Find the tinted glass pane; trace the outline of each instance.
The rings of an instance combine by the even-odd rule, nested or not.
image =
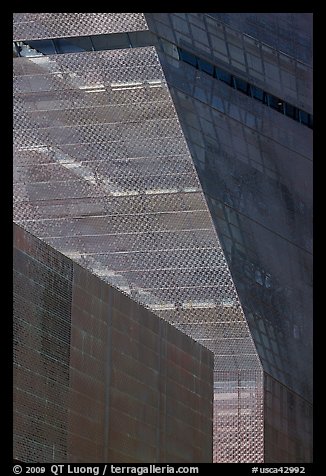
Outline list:
[[[251,93],[252,97],[258,100],[263,101],[264,99],[264,92],[260,88],[253,86],[251,86]]]
[[[91,38],[93,46],[95,50],[103,50],[108,49],[108,41],[109,43],[108,36],[106,35],[92,35]]]
[[[230,85],[233,85],[233,80],[232,75],[224,71],[217,68],[215,68],[215,74],[218,79]]]
[[[121,49],[128,48],[131,46],[129,37],[127,33],[116,33],[118,34],[102,35],[95,35],[91,37],[94,49],[96,50],[100,50]]]
[[[205,61],[201,59],[198,59],[198,66],[200,70],[211,75],[213,75],[214,71],[214,66]]]
[[[301,111],[299,112],[300,116],[300,122],[306,125],[309,125],[309,114],[303,111]]]
[[[296,120],[298,120],[298,109],[291,105],[286,103],[285,106],[285,114],[290,117]]]
[[[241,79],[237,78],[235,78],[235,85],[236,89],[244,93],[248,94],[249,88],[249,86],[247,82]]]
[[[35,57],[42,56],[42,53],[37,50],[33,47],[32,47],[26,42],[16,42],[16,45],[18,50],[19,56],[24,57]]]
[[[91,43],[89,38],[71,38],[65,39],[61,38],[59,39],[55,39],[54,42],[58,53],[69,53],[76,52],[91,51],[92,49]]]
[[[84,37],[74,38],[70,38],[69,41],[74,45],[77,47],[79,47],[84,51],[92,51],[93,49],[90,37],[86,36]]]
[[[134,32],[130,32],[128,33],[130,41],[132,47],[142,47],[152,45],[156,45],[157,43],[157,36],[148,31],[136,31]]]
[[[280,99],[272,95],[269,95],[269,106],[274,109],[280,112],[283,112],[283,101]]]
[[[55,54],[56,52],[54,45],[53,40],[34,40],[36,41],[31,40],[33,41],[28,41],[28,44],[33,48],[42,53],[46,55]]]
[[[197,60],[195,56],[183,50],[179,49],[179,55],[181,60],[196,67],[197,65]]]

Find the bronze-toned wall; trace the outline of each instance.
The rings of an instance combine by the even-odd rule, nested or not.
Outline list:
[[[264,424],[265,446],[265,463],[299,463],[312,462],[313,458],[313,421],[312,417],[313,409],[312,404],[293,391],[265,373],[264,378]]]
[[[212,457],[213,354],[169,324],[86,270],[18,226],[14,226],[14,459],[29,462],[210,462]]]

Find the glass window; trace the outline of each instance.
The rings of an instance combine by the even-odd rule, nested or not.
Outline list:
[[[264,94],[263,90],[255,86],[251,85],[251,96],[256,99],[263,102],[264,100]]]
[[[233,79],[232,75],[224,71],[219,69],[220,68],[215,67],[215,77],[216,77],[220,80],[232,86],[233,86]]]
[[[86,51],[93,51],[93,48],[91,40],[89,36],[84,36],[86,37],[70,38],[70,42],[76,46],[77,47],[81,48],[81,50]]]
[[[22,57],[35,57],[42,56],[42,53],[35,49],[25,42],[24,42],[18,41],[20,42],[16,42],[17,52],[18,50],[18,55]]]
[[[284,104],[282,100],[272,95],[269,95],[269,106],[274,109],[280,112],[283,112]]]
[[[200,70],[212,76],[213,76],[214,72],[214,66],[207,62],[201,59],[198,59],[198,66]]]
[[[181,49],[179,49],[179,54],[180,60],[192,65],[193,66],[197,67],[197,58],[192,54]]]
[[[239,78],[234,78],[235,84],[236,89],[246,94],[249,94],[250,87],[248,83],[245,81]]]
[[[76,52],[91,51],[93,50],[91,41],[89,37],[77,37],[75,38],[64,38],[54,39],[55,46],[58,53],[69,53]]]
[[[45,55],[57,54],[56,53],[55,47],[53,41],[53,40],[48,39],[50,40],[45,39],[47,40],[36,40],[28,41],[28,44],[33,48]]]
[[[158,41],[157,40],[157,36],[152,33],[149,31],[137,31],[133,32],[128,33],[130,41],[132,47],[140,47],[157,45]]]
[[[298,111],[299,110],[295,107],[287,103],[285,103],[285,113],[287,116],[293,118],[291,119],[299,120]]]
[[[122,49],[131,47],[130,39],[129,38],[128,33],[115,33],[117,34],[103,35],[94,35],[91,37],[94,49],[97,50],[101,50]]]
[[[263,103],[267,105],[271,104],[270,103],[270,95],[265,92],[263,94]]]
[[[301,123],[307,125],[309,125],[310,121],[309,118],[309,114],[305,112],[300,110],[299,112],[300,120]]]

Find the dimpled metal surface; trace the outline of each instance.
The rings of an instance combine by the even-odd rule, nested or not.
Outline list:
[[[13,34],[14,40],[39,39],[67,37],[114,33],[130,31],[148,30],[147,24],[143,13],[16,13],[13,17]]]
[[[19,58],[14,60],[15,109],[14,160],[14,219],[21,226],[125,293],[203,344],[215,353],[215,401],[214,434],[215,458],[219,461],[263,461],[262,370],[234,284],[214,227],[155,49],[147,48],[61,55],[53,57]]]

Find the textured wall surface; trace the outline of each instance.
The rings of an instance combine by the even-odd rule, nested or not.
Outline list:
[[[294,58],[311,65],[313,53],[312,48],[312,40],[313,30],[312,32],[313,13],[305,13],[212,13],[208,14],[230,26],[272,47],[276,50],[283,52]]]
[[[192,153],[214,222],[226,256],[265,370],[306,398],[311,398],[312,361],[312,273],[312,131],[246,97],[187,65],[180,65],[177,72],[167,75],[183,127]],[[206,91],[206,102],[199,98],[199,88]],[[184,92],[180,90],[186,78],[188,82]],[[218,99],[221,105],[220,110],[213,106]]]
[[[187,64],[180,62],[172,45],[162,42],[159,55],[174,102],[222,245],[258,352],[266,374],[266,381],[272,376],[289,390],[296,402],[312,402],[312,131],[305,127]],[[278,30],[273,31],[274,41],[270,44],[267,30],[265,38],[262,29],[256,41],[231,27],[245,19],[247,14],[215,14],[229,16],[231,28],[203,14],[145,14],[150,28],[164,38],[223,68],[310,111],[312,98],[311,67],[298,61],[300,47],[298,43],[295,57],[286,55],[276,50]],[[292,413],[293,427],[287,426],[282,438],[296,439],[297,443],[287,455],[292,461],[311,461],[311,432],[302,433],[300,411]],[[267,61],[274,64],[276,78],[283,78],[285,62],[292,67],[293,90],[291,94],[283,81],[277,83],[268,76]],[[285,453],[271,439],[269,430],[265,435],[265,457],[270,461],[281,461]],[[311,32],[308,26],[309,18],[298,14],[297,22],[306,25],[305,30],[297,33],[305,39],[306,52],[311,48]],[[255,47],[259,53],[262,71],[261,77],[252,71],[249,61]],[[273,410],[279,404],[278,413],[287,406],[290,413],[289,400],[281,401],[274,396]],[[267,428],[273,417],[270,409],[265,415]],[[281,20],[274,13],[269,22]],[[303,81],[302,70],[310,74]],[[312,423],[308,413],[304,424]],[[262,15],[261,20],[266,21],[266,16]]]
[[[293,463],[312,461],[313,457],[312,451],[313,451],[312,443],[313,433],[312,404],[295,393],[270,376],[266,374],[264,388],[265,396],[264,417],[265,457],[265,463],[272,463],[277,462],[282,463],[286,462]]]
[[[144,14],[150,30],[158,35],[155,41],[163,71],[152,48],[137,49],[132,52],[76,54],[15,60],[15,99],[17,133],[15,137],[15,217],[22,225],[151,309],[210,348],[215,353],[214,442],[214,461],[261,461],[263,457],[263,387],[271,376],[293,394],[296,401],[311,401],[312,393],[312,273],[312,130],[179,60],[176,45],[305,111],[312,113],[311,14],[245,14],[155,13]],[[287,455],[297,461],[311,458],[309,431],[305,435],[296,419],[294,434],[287,429],[281,438],[296,439],[297,443]],[[281,448],[271,436],[267,421],[273,417],[265,410],[265,458],[279,460]],[[283,405],[291,412],[289,399],[282,401],[273,395],[274,406]],[[201,188],[204,192],[218,237],[212,227]],[[193,159],[198,174],[199,182],[192,166]],[[265,371],[264,385],[260,361]]]
[[[144,30],[148,29],[146,21],[143,13],[16,13],[13,17],[13,34],[14,40],[38,39],[68,37],[90,35],[113,33]]]
[[[263,27],[258,36],[246,34],[246,30],[241,30],[242,25],[247,22],[249,14],[243,13],[237,14],[218,14],[214,17],[201,13],[154,13],[145,15],[149,28],[160,36],[208,61],[220,66],[269,92],[310,113],[312,112],[312,16],[308,14],[260,14],[256,16],[257,20],[269,25],[269,29]],[[301,37],[301,42],[289,41],[282,39],[281,30],[284,36],[291,35]],[[268,34],[272,29],[274,41],[270,42]],[[274,27],[275,23],[283,24],[282,30]],[[277,40],[290,48],[278,47]],[[222,21],[226,19],[226,15],[230,18],[228,22]],[[296,23],[302,27],[297,29]],[[293,50],[297,53],[294,57]],[[309,61],[305,61],[307,55]]]
[[[221,392],[219,377],[225,371],[249,370],[256,383],[252,388],[252,418],[247,419],[248,431],[256,434],[256,443],[241,455],[243,461],[263,459],[263,423],[261,366],[220,244],[173,104],[155,48],[150,47],[110,51],[65,54],[32,58],[14,58],[15,90],[14,216],[20,225],[144,305],[214,352],[215,386]],[[238,414],[249,411],[238,399]],[[216,439],[217,448],[225,438],[220,431]]]
[[[29,462],[208,462],[212,459],[213,354],[202,346],[72,261],[14,224],[14,459]]]
[[[14,448],[14,457],[21,461],[34,462],[67,461],[67,450],[69,407],[71,319],[72,287],[73,265],[71,261],[50,248],[44,245],[18,227],[14,225],[14,274],[13,278],[14,288],[13,328],[14,386],[13,396],[14,412],[13,418]]]
[[[213,461],[218,463],[241,462],[264,462],[264,450],[261,446],[264,424],[262,412],[263,390],[262,373],[256,370],[253,365],[251,369],[242,369],[239,363],[239,370],[234,371],[215,372],[214,392],[213,449]]]

